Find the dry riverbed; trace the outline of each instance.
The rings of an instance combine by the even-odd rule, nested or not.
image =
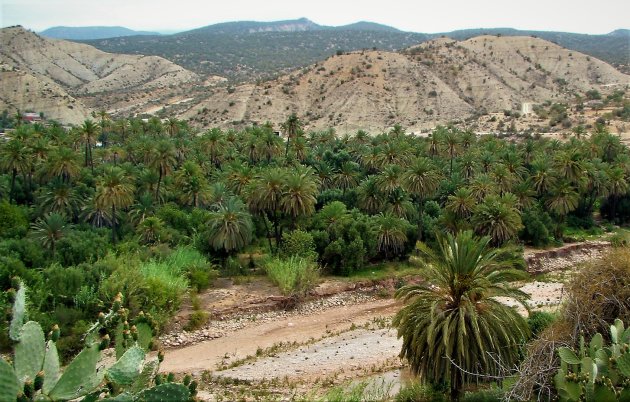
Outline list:
[[[309,397],[320,395],[330,386],[348,383],[364,378],[397,378],[403,365],[398,356],[402,345],[394,329],[390,328],[391,319],[401,306],[390,296],[394,288],[377,285],[357,290],[348,290],[319,297],[304,303],[289,311],[277,310],[228,314],[225,305],[237,304],[239,297],[254,301],[269,296],[270,289],[266,289],[264,295],[248,293],[248,287],[259,288],[252,284],[221,289],[214,289],[204,296],[209,302],[208,311],[219,311],[203,330],[190,333],[176,331],[161,338],[162,344],[170,348],[166,350],[166,358],[161,367],[164,372],[191,373],[200,380],[200,397],[204,400],[223,400],[268,398],[289,399],[296,396]],[[530,296],[529,307],[535,310],[554,311],[562,301],[564,285],[562,276],[571,275],[566,270],[564,275],[547,274],[543,280],[524,283],[517,286]],[[399,379],[397,383],[383,385],[396,390],[400,385]],[[586,254],[580,253],[574,264],[583,261]],[[525,315],[527,311],[522,307],[518,309]],[[513,301],[505,300],[506,304],[515,305]],[[225,297],[213,297],[213,292]],[[598,258],[597,253],[588,257]],[[554,264],[553,259],[549,259],[549,264]]]

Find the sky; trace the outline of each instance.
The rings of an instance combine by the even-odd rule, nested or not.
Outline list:
[[[182,31],[221,22],[246,20],[273,21],[306,17],[321,25],[342,25],[359,21],[371,21],[393,26],[401,30],[426,33],[445,32],[458,29],[508,27],[520,29],[559,31],[599,34],[607,33],[619,28],[630,28],[630,0],[524,0],[518,1],[510,0],[321,0],[184,0],[0,0],[0,26],[20,25],[37,32],[53,26],[121,26],[138,30],[165,31]]]

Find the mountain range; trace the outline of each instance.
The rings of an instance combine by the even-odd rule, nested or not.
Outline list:
[[[246,21],[221,23],[171,35],[122,37],[97,40],[86,42],[102,50],[115,53],[145,54],[161,56],[201,75],[220,75],[235,81],[269,78],[318,61],[339,51],[351,51],[364,49],[399,50],[429,40],[444,36],[459,40],[481,35],[532,36],[547,40],[569,49],[579,51],[607,62],[625,72],[630,72],[630,30],[619,30],[603,35],[592,35],[558,32],[534,31],[522,31],[508,28],[464,30],[430,34],[424,33],[404,32],[392,27],[369,22],[363,22],[337,27],[319,25],[305,18],[294,20],[267,22]]]
[[[138,31],[118,26],[98,26],[76,27],[59,26],[49,28],[38,33],[41,35],[50,38],[73,40],[91,40],[118,37],[122,37],[138,35],[159,35],[159,32],[147,31]]]

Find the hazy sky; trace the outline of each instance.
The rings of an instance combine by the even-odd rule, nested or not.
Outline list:
[[[219,22],[245,20],[270,21],[306,17],[321,25],[341,25],[363,20],[378,22],[409,31],[433,33],[467,28],[492,27],[512,27],[522,29],[563,31],[601,34],[620,28],[630,28],[630,0],[519,0],[436,0],[432,1],[414,0],[313,0],[309,1],[293,0],[81,0],[0,0],[0,26],[18,25],[37,31],[53,26],[85,26],[94,25],[111,26],[118,25],[139,30],[185,30]]]

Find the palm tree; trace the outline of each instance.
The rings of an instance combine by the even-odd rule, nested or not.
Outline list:
[[[50,249],[53,257],[54,258],[56,250],[56,245],[59,240],[64,237],[67,228],[65,220],[61,214],[55,213],[50,213],[43,218],[39,218],[31,227],[36,238],[38,238],[44,247]]]
[[[302,123],[294,112],[288,118],[282,125],[282,128],[286,135],[286,139],[285,158],[289,157],[288,156],[290,145],[290,141],[296,138],[301,131],[302,127]]]
[[[158,180],[155,192],[155,200],[159,202],[160,196],[161,185],[164,177],[170,173],[176,161],[175,152],[172,142],[165,140],[158,142],[154,149],[151,152],[149,156],[149,165],[157,171],[158,175]]]
[[[356,162],[347,161],[342,164],[339,170],[335,175],[334,180],[333,180],[336,187],[340,189],[345,193],[346,190],[357,186],[358,182],[359,172],[359,166]]]
[[[175,185],[180,194],[179,200],[185,205],[189,205],[195,207],[205,204],[210,199],[210,191],[208,183],[203,174],[201,167],[192,161],[186,161],[176,173],[175,176]]]
[[[281,198],[281,207],[284,213],[292,218],[295,226],[296,219],[301,216],[307,216],[313,214],[315,209],[317,190],[317,181],[310,168],[299,169],[286,177]]]
[[[382,210],[384,203],[384,198],[382,193],[381,193],[375,176],[369,176],[361,182],[357,189],[357,203],[360,209],[371,215],[376,214]]]
[[[138,226],[136,230],[140,237],[140,241],[144,244],[152,245],[160,241],[163,231],[163,224],[162,220],[157,217],[146,217]]]
[[[472,219],[472,223],[478,233],[490,237],[494,245],[501,245],[511,239],[516,237],[518,232],[522,227],[521,215],[517,208],[518,201],[512,193],[507,193],[502,196],[491,195],[485,198],[483,202],[476,207]]]
[[[444,135],[441,137],[444,142],[447,153],[448,152],[450,163],[449,176],[451,176],[453,171],[453,161],[459,150],[459,142],[460,144],[459,134],[455,129],[445,130]]]
[[[201,146],[203,151],[209,158],[211,162],[216,166],[220,166],[220,161],[219,156],[225,153],[226,148],[226,144],[223,133],[219,128],[214,128],[205,132],[201,139]]]
[[[44,191],[40,199],[40,202],[46,212],[54,212],[63,215],[72,219],[76,216],[81,204],[80,200],[76,193],[70,184],[59,179],[57,179],[51,184],[49,188]]]
[[[613,167],[608,170],[609,186],[608,188],[610,197],[612,197],[612,215],[614,219],[616,213],[617,199],[622,195],[627,193],[629,186],[628,182],[626,179],[624,170],[620,167]]]
[[[461,219],[465,219],[471,216],[476,204],[476,200],[472,193],[471,189],[467,187],[463,187],[456,190],[454,194],[448,196],[448,200],[445,205],[445,209],[453,213],[457,217]]]
[[[471,181],[470,186],[471,191],[477,202],[481,202],[486,196],[497,193],[497,188],[496,184],[492,178],[487,174],[483,173],[478,175]]]
[[[149,193],[144,193],[138,197],[136,201],[130,207],[129,214],[131,221],[134,225],[138,225],[142,223],[146,219],[154,214],[154,207],[153,198]]]
[[[567,180],[563,180],[556,183],[551,189],[545,205],[557,215],[561,217],[565,217],[570,212],[577,208],[579,200],[579,195],[573,186]]]
[[[414,213],[414,207],[409,196],[402,188],[399,187],[394,190],[388,194],[387,199],[386,212],[390,213],[395,216],[400,218],[409,219]]]
[[[92,145],[95,143],[99,133],[99,126],[91,120],[85,120],[79,131],[80,135],[83,140],[85,144],[85,167],[91,166],[92,172],[94,171],[94,167],[92,155]]]
[[[385,254],[385,259],[389,259],[392,254],[395,255],[402,253],[408,240],[407,236],[407,232],[410,228],[410,224],[405,219],[399,218],[389,213],[381,213],[375,217],[375,221],[377,240],[377,251]]]
[[[419,200],[430,198],[435,194],[439,184],[439,174],[430,159],[421,157],[414,160],[406,171],[402,174],[402,185],[405,190],[412,195],[418,197]]]
[[[0,165],[2,169],[11,172],[11,183],[9,201],[15,200],[15,195],[14,193],[16,177],[19,172],[24,173],[27,169],[28,165],[27,150],[22,141],[15,139],[10,139],[0,150]]]
[[[426,281],[422,284],[405,286],[396,292],[396,296],[407,304],[396,315],[393,321],[403,342],[401,357],[408,360],[413,371],[418,374],[422,381],[432,383],[449,383],[452,400],[458,400],[464,385],[478,380],[477,374],[491,376],[500,374],[501,367],[511,367],[518,363],[520,346],[530,336],[526,321],[512,308],[499,302],[495,297],[512,297],[523,303],[526,296],[523,292],[509,286],[508,282],[524,278],[527,274],[515,268],[519,265],[516,249],[508,248],[494,249],[489,247],[490,237],[475,238],[470,230],[455,235],[438,236],[437,248],[434,252],[420,242],[417,248],[421,257],[416,260],[423,269],[422,274]]]
[[[545,157],[541,157],[534,160],[532,164],[533,171],[532,180],[534,188],[537,192],[540,195],[548,193],[553,186],[554,186],[556,182],[556,178],[552,171],[551,166],[549,159]]]
[[[251,242],[253,227],[250,214],[246,210],[244,205],[238,198],[233,197],[228,199],[226,203],[220,206],[216,212],[212,212],[208,220],[209,239],[210,245],[216,250],[222,250],[228,253],[240,250]]]
[[[116,208],[120,209],[125,208],[132,204],[133,200],[133,187],[128,181],[123,170],[117,167],[108,166],[98,185],[94,199],[95,204],[103,209],[107,208],[111,208],[112,224],[112,242],[116,244]]]
[[[276,245],[278,246],[281,240],[280,223],[281,201],[283,196],[286,171],[278,168],[268,168],[262,170],[248,185],[245,192],[247,201],[250,211],[266,218],[273,224],[275,233]],[[267,227],[269,239],[271,235]],[[265,224],[268,222],[264,220]]]
[[[390,165],[385,167],[381,173],[377,177],[377,182],[379,186],[380,191],[385,194],[388,194],[392,192],[401,187],[403,175],[403,171],[401,167],[397,165]]]

